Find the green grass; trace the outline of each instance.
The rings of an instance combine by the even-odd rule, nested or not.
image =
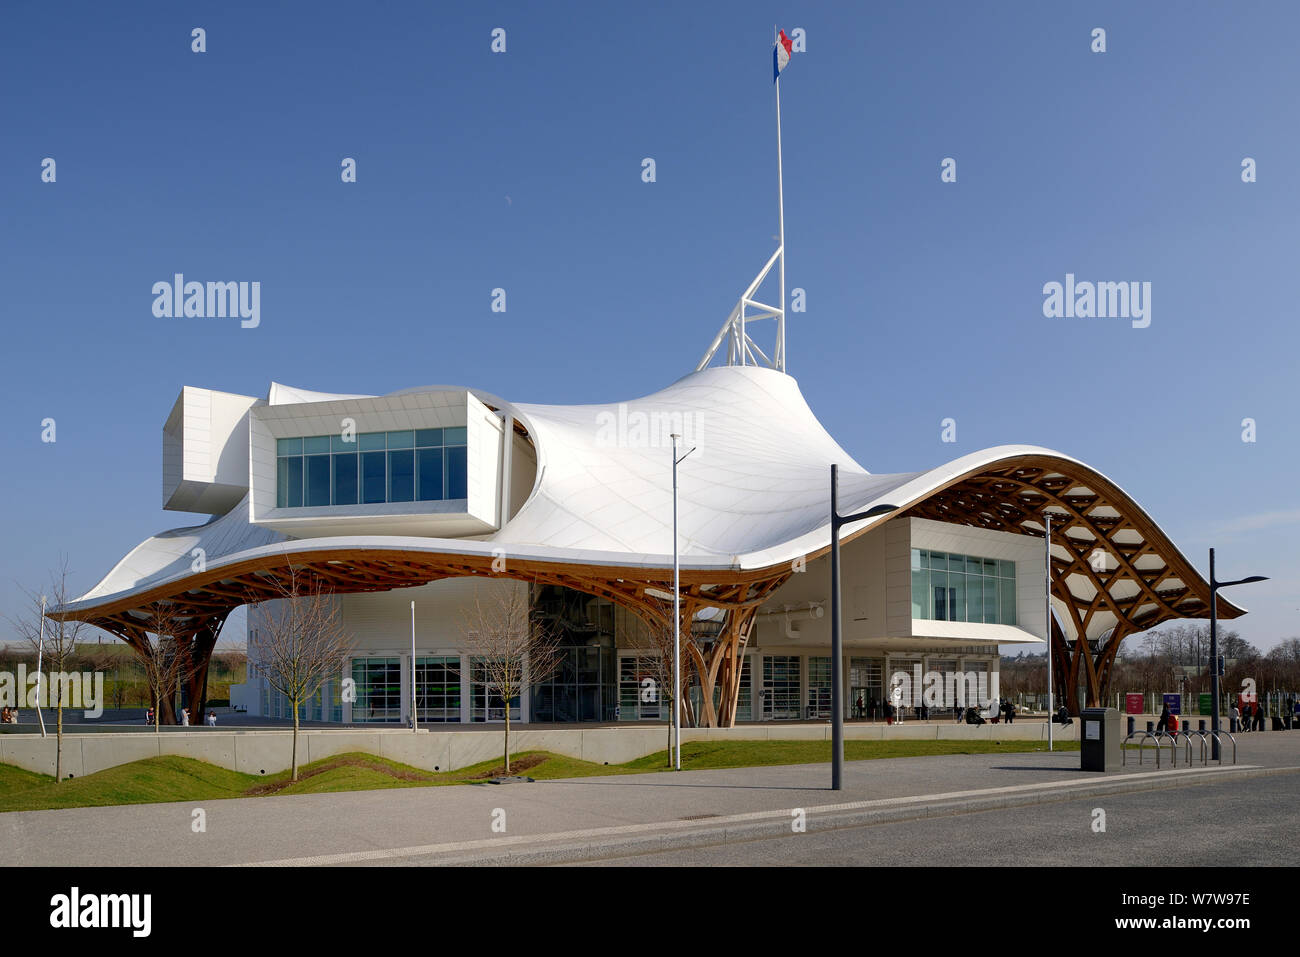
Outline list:
[[[482,780],[500,772],[500,758],[450,772],[430,772],[370,754],[355,752],[334,756],[299,767],[300,780],[290,785],[288,771],[266,776],[244,774],[193,759],[173,755],[148,758],[56,784],[51,777],[0,764],[0,812],[58,808],[206,800],[261,796],[265,794],[290,795],[408,787],[462,785]],[[717,769],[829,762],[829,741],[753,741],[686,742],[682,747],[683,770]],[[1039,741],[886,740],[882,741],[845,741],[847,761],[958,754],[1017,753],[1046,750]],[[547,752],[530,751],[511,755],[512,771],[522,761],[525,775],[539,780],[656,772],[667,769],[668,751],[662,751],[619,765],[598,764]],[[1078,750],[1078,742],[1060,742],[1058,751]]]

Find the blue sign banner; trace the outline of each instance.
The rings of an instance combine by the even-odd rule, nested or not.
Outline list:
[[[1165,693],[1163,696],[1163,703],[1169,710],[1171,714],[1180,715],[1183,713],[1181,705],[1181,693]]]

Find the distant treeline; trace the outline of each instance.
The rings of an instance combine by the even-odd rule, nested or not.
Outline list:
[[[79,644],[64,670],[79,672],[103,672],[105,677],[105,701],[102,706],[107,709],[146,708],[150,703],[150,694],[144,671],[132,650],[121,642]],[[244,683],[246,676],[247,656],[242,650],[218,650],[213,654],[208,675],[208,702],[216,706],[229,700],[229,685]],[[29,674],[36,672],[37,652],[24,645],[9,644],[0,648],[0,671],[16,672],[18,664],[24,664]]]
[[[1185,624],[1146,632],[1125,638],[1117,655],[1107,693],[1112,697],[1117,693],[1136,692],[1148,693],[1183,692],[1190,695],[1211,691],[1208,625]],[[1219,628],[1218,653],[1225,658],[1225,674],[1221,688],[1227,696],[1239,692],[1244,680],[1253,678],[1258,694],[1300,691],[1300,638],[1290,638],[1264,653],[1235,632]],[[1002,656],[1000,668],[1000,692],[1010,697],[1046,694],[1046,652],[1034,655]]]

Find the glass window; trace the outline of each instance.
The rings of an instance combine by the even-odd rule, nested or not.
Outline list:
[[[277,456],[297,455],[302,453],[302,438],[277,439]]]
[[[431,429],[416,430],[415,435],[415,445],[418,447],[442,446],[443,442],[443,430],[439,428]]]
[[[359,446],[359,451],[369,451],[382,450],[386,448],[385,432],[373,432],[371,433],[363,433],[358,436]]]
[[[414,500],[415,483],[415,466],[414,451],[410,449],[388,452],[388,475],[389,483],[388,502],[408,502]]]
[[[417,499],[422,501],[439,500],[443,499],[443,450],[439,448],[421,448],[416,451],[417,483]]]
[[[1011,561],[998,560],[999,575],[1004,578],[1015,578],[1015,563]]]
[[[391,431],[387,433],[387,449],[408,449],[414,447],[414,430],[407,431]]]
[[[362,486],[362,503],[367,504],[383,503],[386,499],[386,452],[365,452],[361,454]]]
[[[334,490],[333,505],[353,505],[358,503],[358,454],[352,454],[337,454],[333,456],[334,482]]]
[[[983,622],[988,623],[997,623],[998,619],[997,602],[998,581],[993,578],[985,578],[982,583],[984,604],[983,611]]]
[[[401,675],[400,658],[359,658],[352,661],[352,674],[355,684],[356,697],[352,710],[352,721],[357,722],[399,722],[401,717]]]
[[[968,575],[982,575],[982,563],[981,559],[973,557],[966,557],[966,564],[967,566],[966,570]]]
[[[327,453],[331,451],[330,436],[318,436],[316,437],[308,437],[303,439],[304,451],[307,454],[316,454]]]
[[[286,507],[301,507],[303,503],[303,457],[291,457],[281,460],[287,466],[287,488]]]
[[[982,559],[984,576],[995,577],[997,574],[997,561],[993,559]]]
[[[443,428],[443,444],[447,446],[467,445],[467,427]]]
[[[1014,579],[1002,579],[999,583],[999,623],[1013,625],[1017,624],[1016,591],[1016,584]]]
[[[951,620],[948,613],[947,589],[948,575],[944,572],[937,571],[932,569],[930,573],[930,581],[934,599],[934,620]]]
[[[963,574],[949,574],[949,588],[950,620],[957,621],[968,621],[967,612],[967,577]]]
[[[946,571],[948,566],[947,561],[947,554],[942,552],[931,552],[926,553],[929,559],[928,564],[930,568],[942,570]]]
[[[418,657],[416,667],[417,708],[420,720],[430,722],[456,722],[460,721],[461,685],[459,673],[460,657]]]
[[[927,569],[921,569],[913,572],[912,577],[912,617],[916,619],[931,619],[928,590],[929,586]]]
[[[331,504],[330,485],[330,455],[313,455],[306,458],[306,488],[305,505],[310,506],[327,506]]]
[[[358,451],[358,444],[354,433],[349,440],[341,435],[336,435],[331,437],[331,450],[335,452],[354,452]]]
[[[913,573],[923,567],[921,558],[922,554],[921,550],[913,548],[911,551],[911,568]]]
[[[467,499],[467,449],[463,446],[446,448],[445,456],[447,467],[446,493],[448,499]],[[449,432],[454,430],[444,430]]]

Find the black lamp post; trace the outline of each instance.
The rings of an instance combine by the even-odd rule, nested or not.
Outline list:
[[[1222,673],[1219,662],[1217,639],[1217,589],[1225,587],[1268,580],[1267,576],[1252,576],[1238,580],[1223,582],[1217,581],[1215,574],[1215,549],[1209,548],[1210,618],[1210,661],[1214,673],[1211,688],[1211,729],[1216,732],[1220,730],[1220,680]],[[1220,750],[1218,736],[1212,736],[1212,759],[1220,760]]]
[[[898,509],[893,505],[878,505],[865,511],[843,516],[838,512],[838,465],[831,464],[831,530],[832,536],[831,559],[831,624],[832,636],[831,659],[832,701],[832,790],[842,790],[843,764],[844,758],[843,735],[844,726],[843,715],[842,660],[843,648],[840,611],[841,601],[840,572],[840,528],[846,524],[891,513]]]

